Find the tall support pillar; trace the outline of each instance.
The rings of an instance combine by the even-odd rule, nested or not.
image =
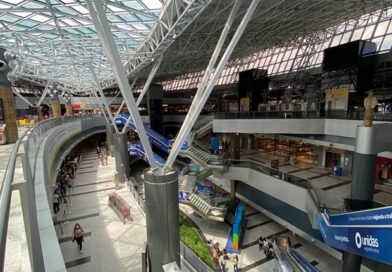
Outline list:
[[[38,118],[38,122],[39,121],[43,120],[42,111],[42,107],[41,106],[37,106],[36,109]]]
[[[11,86],[11,82],[8,80],[7,76],[10,70],[7,62],[4,57],[5,48],[0,48],[0,97],[2,101],[3,112],[3,116],[4,120],[0,120],[6,124],[6,128],[5,133],[7,143],[15,143],[18,138],[18,134],[16,120],[16,105]]]
[[[149,87],[147,94],[147,101],[150,124],[151,129],[161,134],[162,135],[164,134],[163,121],[163,112],[162,108],[163,94],[163,89],[162,85],[154,84]]]
[[[71,102],[67,102],[65,105],[66,109],[66,116],[70,116],[69,117],[73,116],[73,110]]]
[[[119,180],[121,183],[125,181],[124,174],[127,179],[128,179],[130,174],[129,161],[128,146],[127,139],[127,135],[122,133],[117,133],[112,136],[114,136],[113,141],[114,139],[116,168],[119,178]]]
[[[55,118],[61,117],[61,107],[59,99],[58,94],[54,93],[52,97],[51,98],[51,103],[52,117]]]
[[[354,210],[370,208],[370,202],[373,198],[374,192],[374,177],[377,153],[375,149],[376,137],[376,127],[370,127],[360,126],[357,128],[356,143],[353,159],[353,164],[351,188],[351,199],[353,200],[350,208]],[[352,272],[356,271],[360,271],[362,257],[352,253],[344,252],[343,255],[343,267],[342,271]]]
[[[114,139],[113,141],[114,135],[114,129],[112,125],[110,124],[108,125],[106,125],[106,137],[107,141],[108,149],[110,156],[114,157]]]
[[[236,134],[232,134],[231,143],[231,158],[235,160],[239,160],[240,158],[240,147],[241,137],[239,133],[234,133]]]
[[[146,169],[144,173],[146,223],[147,227],[147,237],[150,272],[163,272],[162,266],[175,261],[180,268],[180,249],[178,195],[178,179],[177,174],[174,170],[169,169],[164,173],[157,168],[153,169]]]

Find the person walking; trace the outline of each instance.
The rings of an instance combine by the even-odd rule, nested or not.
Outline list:
[[[239,271],[238,266],[238,255],[235,255],[233,258],[233,264],[234,272],[238,272]]]
[[[264,239],[263,244],[263,246],[264,254],[267,255],[269,248],[267,240],[268,239]]]
[[[73,238],[72,242],[76,241],[81,254],[82,254],[82,244],[84,240],[84,232],[79,223],[76,223],[74,227],[73,234]]]
[[[260,238],[258,240],[259,251],[262,251],[263,247],[263,239],[261,235]]]
[[[226,270],[226,262],[223,257],[222,259],[221,257],[220,263],[220,267],[222,272],[225,272]]]

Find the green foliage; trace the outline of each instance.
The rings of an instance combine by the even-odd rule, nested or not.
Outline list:
[[[186,245],[194,252],[210,267],[214,269],[214,265],[211,256],[207,247],[202,238],[195,227],[190,224],[187,220],[185,216],[180,214],[180,237],[183,243]]]

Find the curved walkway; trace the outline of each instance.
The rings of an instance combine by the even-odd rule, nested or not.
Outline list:
[[[109,158],[107,166],[102,166],[97,158],[96,149],[87,149],[83,154],[74,182],[74,189],[71,195],[71,204],[66,207],[67,223],[62,225],[64,235],[61,235],[60,226],[55,226],[58,231],[60,244],[67,270],[75,272],[88,271],[141,271],[141,254],[146,238],[145,218],[137,207],[127,187],[115,191],[120,195],[132,206],[131,214],[133,221],[123,224],[114,212],[108,205],[108,195],[114,191],[115,158]],[[81,225],[85,233],[85,241],[83,245],[82,255],[77,248],[76,243],[72,243],[72,229],[77,222]],[[57,214],[62,215],[63,209]]]

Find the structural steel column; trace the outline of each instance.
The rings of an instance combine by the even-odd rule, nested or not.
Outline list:
[[[116,165],[116,169],[118,173],[120,183],[125,181],[124,174],[127,179],[128,179],[130,174],[129,161],[128,146],[127,139],[127,135],[122,133],[117,133],[113,135],[114,144],[115,148],[114,149]]]
[[[175,141],[173,147],[165,164],[163,168],[171,167],[181,148],[182,143],[186,140],[190,131],[206,102],[213,88],[217,82],[227,62],[235,48],[238,42],[250,20],[257,7],[261,0],[253,0],[249,6],[247,10],[229,44],[225,52],[221,58],[211,78],[207,83],[203,83],[209,79],[209,78],[203,76],[203,81],[200,85],[202,85],[202,83],[206,84],[205,90],[201,90],[200,86],[199,87],[198,91],[204,91],[199,101],[194,99],[193,103],[199,104],[198,105],[193,112],[187,112],[192,117],[188,120],[185,120]],[[232,13],[229,17],[215,51],[213,55],[219,53],[224,41],[225,31],[230,25],[229,19],[236,14]],[[209,69],[214,62],[212,59],[218,56],[213,56],[209,65],[210,66],[206,68]]]
[[[353,159],[353,164],[351,188],[351,198],[352,200],[350,209],[356,210],[370,208],[370,202],[373,198],[374,192],[374,175],[375,171],[377,154],[374,148],[376,136],[376,127],[368,127],[360,126],[357,128],[356,143]],[[343,252],[343,260],[342,258],[343,266],[342,271],[353,272],[360,271],[362,257],[352,253]]]
[[[144,171],[145,201],[145,205],[147,232],[148,253],[149,257],[150,272],[163,272],[162,266],[175,261],[180,268],[180,250],[178,194],[178,178],[177,174],[174,170],[170,169],[163,174],[158,168],[152,169],[151,168]]]
[[[145,94],[149,88],[151,84],[153,79],[154,79],[155,75],[159,68],[161,63],[162,63],[163,55],[161,55],[161,56],[154,65],[149,75],[141,93],[140,94],[136,102],[136,106],[139,107],[140,103],[141,103],[143,98]],[[122,131],[124,133],[126,129],[131,121],[132,114],[128,118]]]
[[[100,97],[105,108],[111,123],[113,126],[117,134],[119,131],[116,125],[110,108],[106,100],[106,98],[102,90],[100,85],[99,80],[93,68],[90,65],[90,70],[92,74],[93,79],[96,84]]]
[[[115,43],[107,20],[102,1],[97,1],[85,0],[86,4],[100,40],[109,60],[119,87],[128,109],[129,110],[135,124],[141,142],[147,157],[150,166],[157,167],[157,163],[155,162],[151,146],[148,140],[145,129],[134,99],[132,95],[126,72],[123,66]]]
[[[5,133],[7,143],[14,143],[18,140],[18,135],[16,119],[16,106],[15,101],[12,90],[11,83],[8,79],[7,76],[10,71],[7,61],[4,58],[4,54],[5,50],[0,47],[0,97],[2,100],[3,111],[3,115],[4,120],[0,120],[6,124],[6,128]]]
[[[241,145],[240,147],[241,137],[239,133],[233,133],[231,139],[230,143],[231,149],[231,159],[238,160],[240,159],[240,151]]]

